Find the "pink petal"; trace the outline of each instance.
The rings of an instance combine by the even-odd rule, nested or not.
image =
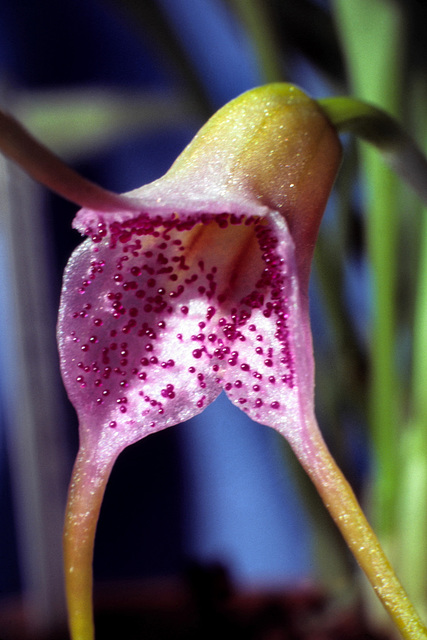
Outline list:
[[[283,429],[283,415],[298,416],[298,392],[304,387],[308,400],[312,401],[312,367],[311,344],[304,304],[300,299],[292,240],[282,217],[271,211],[267,217],[226,214],[203,214],[183,222],[174,215],[150,218],[144,215],[123,222],[113,221],[109,230],[104,222],[100,222],[96,232],[75,251],[66,270],[58,328],[63,376],[71,400],[78,411],[84,442],[119,450],[151,433],[183,421],[202,411],[224,388],[232,401],[258,422]]]
[[[245,339],[236,349],[237,368],[228,368],[224,373],[224,387],[229,398],[256,421],[281,431],[291,441],[298,431],[298,438],[304,434],[304,418],[312,414],[313,408],[313,390],[314,364],[308,313],[308,301],[299,286],[293,246],[285,220],[272,211],[268,218],[268,225],[260,226],[257,236],[264,265],[261,281],[262,287],[257,288],[250,315],[242,332]],[[255,304],[259,299],[262,294],[262,305]]]

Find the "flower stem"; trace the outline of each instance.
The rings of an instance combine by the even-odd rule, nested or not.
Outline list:
[[[36,140],[12,117],[0,110],[0,151],[16,163],[34,179],[61,196],[82,207],[105,212],[133,208],[134,204],[131,198],[126,198],[102,188],[81,176],[61,161],[58,157]]]
[[[361,100],[349,97],[323,98],[317,101],[327,117],[340,133],[350,132],[376,147],[382,154],[384,159],[396,173],[409,184],[423,201],[427,203],[427,158],[414,141],[403,129],[397,121],[382,110]]]
[[[92,568],[95,533],[103,497],[114,459],[101,464],[96,460],[96,456],[91,452],[92,459],[88,458],[85,448],[80,448],[73,470],[67,504],[63,540],[66,593],[71,640],[94,640],[94,628],[92,594],[93,583]]]
[[[379,598],[405,640],[427,640],[427,629],[421,620],[398,579],[385,554],[376,536],[362,511],[353,491],[335,462],[321,436],[314,417],[309,425],[310,441],[303,446],[293,445],[295,453],[317,489],[324,503],[357,561],[369,580]]]

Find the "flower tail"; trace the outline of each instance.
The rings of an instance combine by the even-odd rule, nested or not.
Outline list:
[[[0,110],[0,151],[11,160],[17,164],[34,179],[61,196],[80,206],[107,212],[120,210],[137,209],[137,204],[130,198],[113,193],[84,178],[68,166],[58,157],[28,133],[21,124],[8,114]]]
[[[95,534],[102,501],[106,486],[115,458],[106,462],[97,460],[95,456],[81,448],[78,454],[73,471],[69,491],[66,511],[63,542],[66,591],[71,640],[94,640],[94,627],[92,597],[92,587],[93,583],[92,566]]]
[[[314,484],[330,514],[341,532],[347,544],[375,591],[377,595],[405,640],[427,640],[427,629],[413,606],[389,562],[375,534],[369,524],[351,488],[338,467],[323,440],[314,418],[309,429],[311,441],[303,446],[293,446],[295,453]]]

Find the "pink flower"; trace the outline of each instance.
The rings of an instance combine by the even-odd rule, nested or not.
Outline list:
[[[295,87],[279,84],[252,90],[226,105],[206,124],[164,177],[122,197],[123,207],[113,213],[81,209],[73,225],[89,238],[73,253],[65,273],[58,328],[62,372],[68,394],[77,411],[80,424],[80,450],[73,477],[65,537],[69,592],[75,612],[81,605],[81,594],[89,589],[87,571],[77,587],[81,552],[86,554],[80,563],[90,563],[95,520],[108,474],[118,454],[129,445],[154,432],[188,419],[200,412],[224,390],[231,401],[256,421],[279,430],[297,450],[312,450],[313,380],[313,361],[307,297],[308,282],[312,253],[322,215],[342,154],[337,134],[316,103]],[[70,613],[76,630],[83,619],[82,613]]]
[[[226,106],[209,121],[164,177],[129,194],[133,208],[110,213],[80,210],[73,225],[89,237],[73,254],[65,273],[58,332],[64,381],[80,419],[82,444],[115,452],[149,434],[188,419],[203,410],[224,389],[231,401],[257,421],[288,433],[299,427],[299,399],[312,402],[313,366],[306,296],[311,256],[317,229],[341,157],[337,135],[315,103],[299,90],[280,85],[250,91]]]

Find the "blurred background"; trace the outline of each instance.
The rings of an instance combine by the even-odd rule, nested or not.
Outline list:
[[[0,0],[0,105],[83,175],[112,190],[123,193],[161,176],[203,123],[219,107],[242,92],[260,84],[281,79],[298,84],[315,97],[353,92],[415,122],[424,95],[425,53],[417,31],[426,18],[423,2],[347,0],[347,5],[359,8],[350,30],[341,2],[316,0],[34,0]],[[95,551],[95,583],[101,609],[157,593],[182,594],[182,585],[200,594],[213,589],[243,593],[275,593],[316,585],[351,594],[352,563],[283,441],[273,431],[252,422],[222,396],[198,418],[155,435],[127,449],[118,460],[110,480],[100,518]],[[63,624],[61,532],[67,485],[77,447],[77,421],[60,382],[55,341],[55,326],[63,267],[80,238],[71,228],[75,207],[39,187],[4,159],[0,161],[0,639],[9,640],[31,628],[33,638],[46,637]],[[327,440],[356,491],[361,493],[372,464],[369,397],[372,311],[375,288],[384,282],[373,279],[364,233],[366,184],[360,179],[354,142],[344,139],[346,159],[322,227],[311,290],[313,327],[318,375],[318,416]],[[408,314],[402,309],[398,345],[403,356],[403,376],[410,368]],[[417,226],[402,234],[408,248],[419,230]],[[409,282],[418,265],[403,267]],[[405,301],[414,291],[410,283],[402,295]],[[359,75],[348,59],[360,62]],[[352,30],[358,38],[352,51]]]

